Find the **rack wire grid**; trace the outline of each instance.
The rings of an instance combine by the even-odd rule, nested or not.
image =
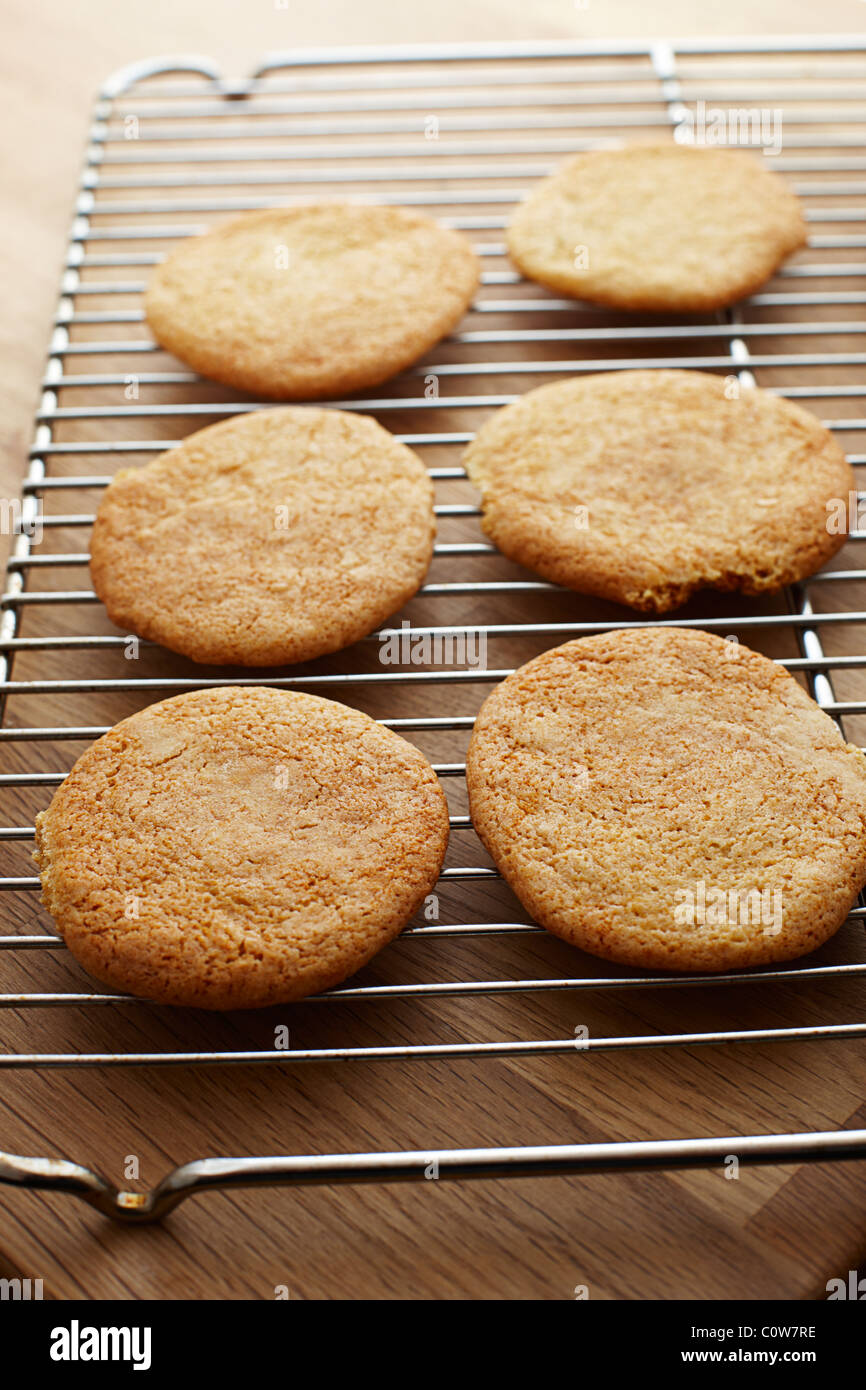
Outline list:
[[[865,972],[861,902],[838,937],[810,962],[707,979],[613,970],[559,944],[558,967],[546,978],[505,976],[508,942],[543,932],[527,920],[484,856],[465,810],[462,757],[475,712],[488,689],[524,659],[566,638],[638,622],[624,610],[541,583],[497,554],[480,536],[477,502],[460,465],[460,452],[483,418],[530,387],[568,374],[642,366],[697,368],[759,384],[825,415],[856,466],[863,466],[862,383],[866,250],[866,41],[804,37],[778,40],[615,44],[556,42],[302,51],[269,55],[246,80],[230,82],[204,57],[179,57],[138,63],[112,76],[97,99],[75,210],[0,619],[3,771],[0,792],[11,803],[0,832],[14,871],[0,881],[13,930],[0,939],[7,981],[13,959],[51,963],[63,983],[54,990],[4,992],[0,1004],[30,1040],[37,1016],[62,1011],[69,1044],[57,1051],[6,1047],[2,1069],[346,1065],[384,1058],[417,1063],[605,1051],[866,1038],[866,1020],[837,1022],[832,992]],[[386,954],[403,970],[412,941],[427,941],[433,978],[411,983],[352,982],[310,1003],[337,1021],[341,1005],[375,1009],[394,999],[435,1011],[442,999],[607,992],[617,998],[710,985],[739,1000],[759,983],[782,981],[801,992],[823,981],[832,1016],[819,1024],[589,1036],[478,1039],[446,1030],[447,1041],[335,1046],[339,1022],[318,1047],[81,1051],[79,1019],[96,1013],[155,1018],[158,1006],[99,992],[83,982],[40,908],[31,864],[32,820],[79,751],[120,717],[170,692],[240,680],[318,691],[357,703],[428,750],[449,794],[453,847],[439,887],[439,916],[417,921]],[[334,196],[424,208],[470,237],[483,261],[482,289],[465,322],[421,363],[376,392],[333,404],[373,414],[422,455],[436,483],[439,533],[429,581],[389,632],[487,641],[488,664],[382,666],[380,635],[312,666],[242,675],[204,670],[113,630],[87,584],[87,532],[109,469],[145,461],[202,424],[264,405],[195,377],[150,341],[139,302],[148,274],[170,247],[228,213]],[[784,145],[763,155],[805,201],[810,244],[748,301],[726,313],[671,318],[618,314],[549,294],[514,273],[501,234],[516,201],[567,154],[635,138],[670,138],[699,104],[779,113]],[[734,1151],[746,1163],[866,1158],[866,1129],[562,1145],[205,1159],[176,1168],[148,1193],[121,1191],[91,1168],[56,1159],[0,1155],[0,1181],[73,1193],[116,1219],[153,1221],[193,1191],[238,1185],[420,1180],[434,1161],[440,1177],[473,1178],[713,1165]],[[738,636],[783,662],[853,738],[866,704],[858,676],[865,666],[862,531],[856,529],[829,568],[780,596],[759,601],[706,596],[666,621]],[[470,938],[488,944],[494,964],[488,978],[454,976],[447,947]]]

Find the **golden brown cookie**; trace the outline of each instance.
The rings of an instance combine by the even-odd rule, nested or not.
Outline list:
[[[37,821],[36,849],[45,903],[68,947],[83,966],[108,986],[165,1003],[219,1010],[261,1007],[291,1001],[327,989],[354,973],[402,930],[437,881],[448,838],[448,809],[436,776],[419,750],[357,710],[310,695],[258,687],[227,687],[184,694],[151,706],[118,724],[84,753]]]
[[[155,271],[145,297],[145,314],[158,342],[200,373],[226,384],[274,398],[299,400],[332,397],[381,383],[414,362],[455,326],[470,304],[480,279],[478,260],[463,236],[414,211],[391,207],[325,203],[242,214],[203,235],[182,242]]]
[[[264,666],[303,661],[343,648],[367,634],[418,591],[431,559],[435,528],[432,484],[421,460],[369,417],[313,407],[285,407],[239,416],[200,431],[144,468],[120,471],[105,492],[92,532],[90,566],[95,589],[116,625],[203,663]]]
[[[711,588],[759,594],[814,573],[844,542],[849,493],[855,488],[854,475],[835,439],[812,414],[776,396],[706,373],[663,370],[611,371],[568,379],[533,390],[489,418],[465,453],[466,470],[483,494],[483,530],[506,555],[556,583],[644,611],[663,612],[685,602],[696,589]]]
[[[800,204],[781,177],[767,171],[757,157],[745,151],[657,143],[584,153],[571,158],[552,176],[542,181],[518,208],[507,232],[508,251],[522,273],[561,293],[624,309],[669,312],[700,312],[728,306],[759,288],[791,253],[806,244],[807,230]]]
[[[530,914],[549,931],[600,957],[651,970],[718,971],[791,959],[817,948],[839,928],[866,879],[866,760],[786,672],[762,655],[701,631],[649,629],[622,630],[571,642],[535,658],[496,688],[481,709],[470,746],[467,777],[473,823],[502,873]]]

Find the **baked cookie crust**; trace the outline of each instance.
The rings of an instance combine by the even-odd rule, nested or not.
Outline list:
[[[812,414],[758,388],[740,387],[736,380],[687,370],[614,371],[571,378],[533,390],[486,421],[463,456],[467,472],[482,494],[482,528],[503,553],[555,583],[648,612],[667,612],[704,587],[759,595],[814,573],[844,544],[854,474],[836,440]]]
[[[368,416],[313,407],[284,407],[239,416],[198,432],[145,467],[118,472],[103,496],[91,537],[90,569],[94,587],[114,624],[201,663],[264,667],[305,661],[343,648],[368,634],[416,593],[429,567],[435,532],[432,482],[419,458]]]
[[[242,214],[203,235],[182,242],[154,272],[143,303],[148,324],[159,343],[203,375],[228,385],[271,398],[294,400],[333,398],[383,382],[413,363],[455,326],[471,303],[480,279],[478,258],[462,236],[419,213],[398,208],[342,203],[322,203]]]
[[[552,932],[593,955],[643,969],[707,972],[755,966],[799,957],[824,943],[844,921],[866,878],[866,760],[785,671],[759,653],[698,630],[648,628],[623,630],[577,640],[542,654],[495,688],[479,713],[468,754],[467,778],[473,824],[505,878],[533,919]]]
[[[807,228],[799,202],[781,177],[767,170],[754,154],[741,150],[649,143],[578,154],[535,188],[517,210],[506,233],[510,258],[525,275],[562,294],[632,311],[703,312],[725,307],[757,290],[792,252],[807,244]]]
[[[70,950],[90,974],[115,989],[170,1004],[217,1010],[256,1008],[296,1000],[331,987],[353,974],[401,931],[436,883],[448,840],[448,809],[435,773],[417,748],[355,709],[310,695],[256,687],[227,687],[184,694],[148,707],[118,724],[83,754],[36,823],[36,856],[42,880],[42,898]]]

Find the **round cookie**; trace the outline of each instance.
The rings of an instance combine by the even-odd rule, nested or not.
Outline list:
[[[120,723],[85,751],[36,823],[36,849],[45,903],[71,952],[87,970],[110,987],[164,1003],[217,1010],[261,1007],[296,1000],[331,987],[356,971],[402,930],[437,881],[448,839],[448,812],[436,775],[419,750],[358,711],[320,697],[259,687],[226,687],[184,694],[148,707]]]
[[[456,325],[470,304],[480,279],[478,259],[463,236],[416,212],[390,207],[324,203],[242,214],[203,235],[182,242],[155,271],[143,302],[148,323],[159,343],[201,373],[222,383],[274,398],[302,400],[336,396],[380,383],[412,364]]]
[[[736,150],[670,144],[642,144],[578,154],[536,187],[516,211],[506,235],[510,257],[525,275],[559,292],[622,309],[669,312],[703,312],[727,306],[757,290],[792,252],[806,244],[807,230],[799,202],[780,176],[767,171],[752,153]]]
[[[468,756],[467,777],[473,823],[500,870],[529,913],[546,929],[594,955],[647,970],[720,971],[795,958],[820,946],[843,922],[866,878],[866,760],[788,674],[762,655],[701,631],[649,629],[623,630],[573,641],[531,661],[495,689],[480,710]]]
[[[196,433],[145,467],[118,473],[105,492],[92,532],[90,566],[94,587],[115,624],[202,663],[265,666],[304,661],[342,648],[366,635],[407,601],[420,587],[431,559],[435,529],[432,482],[418,457],[369,417],[313,407],[286,407],[239,416]]]
[[[554,582],[644,611],[662,613],[685,602],[697,589],[710,588],[756,594],[778,588],[815,572],[845,541],[844,515],[856,480],[840,446],[813,415],[776,396],[706,373],[668,370],[613,371],[567,379],[533,390],[489,418],[463,456],[467,472],[482,493],[484,531],[506,555]]]

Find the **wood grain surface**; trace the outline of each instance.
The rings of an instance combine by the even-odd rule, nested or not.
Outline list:
[[[114,1227],[70,1198],[4,1190],[0,1196],[0,1272],[44,1279],[47,1297],[270,1298],[281,1284],[296,1298],[568,1299],[584,1284],[593,1298],[821,1298],[828,1280],[859,1264],[866,1248],[866,1166],[858,1163],[716,1172],[257,1191],[194,1197],[157,1228]],[[866,1126],[864,1044],[832,1042],[642,1050],[501,1061],[354,1063],[199,1069],[0,1070],[0,1149],[68,1157],[97,1167],[121,1186],[149,1189],[175,1164],[212,1154],[317,1153],[776,1132]],[[636,5],[539,4],[530,34],[518,4],[344,5],[107,5],[33,7],[7,2],[2,66],[9,165],[3,258],[2,485],[12,497],[23,474],[93,89],[118,64],[154,52],[210,53],[239,76],[262,51],[309,43],[646,35],[645,9]],[[267,1049],[279,1024],[288,1023],[293,1047],[572,1037],[581,1024],[595,1037],[862,1021],[866,992],[859,980],[797,981],[648,991],[591,990],[323,1003],[217,1019],[142,1006],[2,1010],[2,1052]],[[541,932],[457,938],[408,935],[383,952],[358,983],[608,977],[619,973]],[[401,616],[440,623],[622,621],[622,609],[552,593],[417,598]],[[14,660],[15,681],[196,677],[194,667],[154,648],[130,663],[119,649],[23,651]],[[10,696],[5,727],[106,725],[154,698],[153,692],[49,689]],[[376,715],[472,715],[491,685],[484,679],[466,683],[403,683],[397,691],[358,682],[337,694]],[[816,18],[801,5],[732,5],[711,21],[716,32],[854,31],[863,21],[863,5],[835,0]],[[4,993],[92,987],[62,949],[2,953],[0,987]],[[706,598],[691,603],[684,616],[726,618],[726,629],[775,656],[797,656],[796,635],[783,621],[755,638],[742,618],[787,614],[784,599],[750,602]],[[441,892],[441,922],[526,921],[520,906],[499,883],[452,880]],[[200,414],[148,420],[62,421],[53,428],[57,441],[178,438],[207,422]],[[24,609],[23,636],[116,635],[98,604],[34,604]],[[811,315],[835,323],[863,321],[862,306],[772,306],[747,311],[780,330],[749,345],[766,355],[791,350],[784,324]],[[85,744],[81,741],[1,744],[3,772],[63,771]],[[757,373],[761,386],[861,385],[862,367],[765,367]],[[526,577],[498,556],[434,560],[433,581]],[[48,925],[33,893],[6,893],[1,933],[45,931]],[[0,789],[3,825],[30,823],[51,792],[44,786]],[[492,641],[489,666],[511,667],[558,640],[542,633]],[[52,456],[50,474],[107,473],[147,455]],[[863,961],[863,924],[851,922],[810,963]],[[844,613],[864,605],[861,583],[833,583],[812,589],[815,607]],[[642,341],[582,343],[567,352],[582,363],[658,351]],[[225,402],[218,387],[148,386],[147,403]],[[462,761],[467,732],[413,734],[435,762]],[[86,567],[33,571],[32,590],[88,588]],[[315,664],[316,673],[380,671],[373,646]],[[694,32],[694,8],[667,3],[654,9],[654,33]],[[858,290],[862,277],[772,281],[769,292]],[[862,623],[828,628],[824,647],[835,655],[866,652]],[[45,513],[92,512],[100,493],[81,490],[46,494]],[[424,429],[472,430],[487,411],[440,406]],[[806,403],[834,421],[862,418],[861,401],[842,393]],[[471,381],[471,391],[524,391],[547,377],[518,372]],[[82,551],[87,529],[48,527],[39,553]],[[488,864],[471,831],[453,832],[448,866]],[[62,390],[61,406],[123,401],[117,386]],[[465,328],[532,327],[550,317],[474,313]],[[142,324],[76,327],[75,340],[147,337]],[[3,844],[3,874],[31,874],[28,842]],[[455,346],[449,356],[470,362],[514,355],[513,345]],[[480,539],[476,519],[443,518],[440,540]],[[840,329],[819,342],[827,353],[862,352],[864,339]],[[866,261],[866,251],[803,252],[796,264]],[[865,677],[855,669],[834,680],[838,699],[863,699]],[[379,416],[394,431],[418,429],[419,411],[408,408]],[[86,310],[138,306],[133,295],[78,299]],[[426,446],[420,452],[432,467],[458,463],[454,446]],[[466,482],[438,483],[437,502],[472,501]],[[862,566],[863,542],[851,542],[833,563],[840,570]],[[114,355],[78,360],[73,370],[117,371]],[[582,307],[568,323],[601,328],[612,318]],[[462,779],[446,778],[452,813],[466,811]],[[864,431],[853,424],[839,434],[851,451],[864,450]],[[846,209],[863,202],[829,191],[820,207]],[[691,355],[724,350],[697,338],[676,347]],[[863,233],[863,223],[829,223],[817,233]],[[560,359],[562,344],[534,345],[532,358]],[[847,720],[847,736],[866,743],[866,720]],[[418,394],[417,376],[388,388],[389,394]],[[534,300],[539,291],[523,285],[508,292]],[[98,273],[140,280],[140,269]],[[160,354],[147,368],[178,368]]]

